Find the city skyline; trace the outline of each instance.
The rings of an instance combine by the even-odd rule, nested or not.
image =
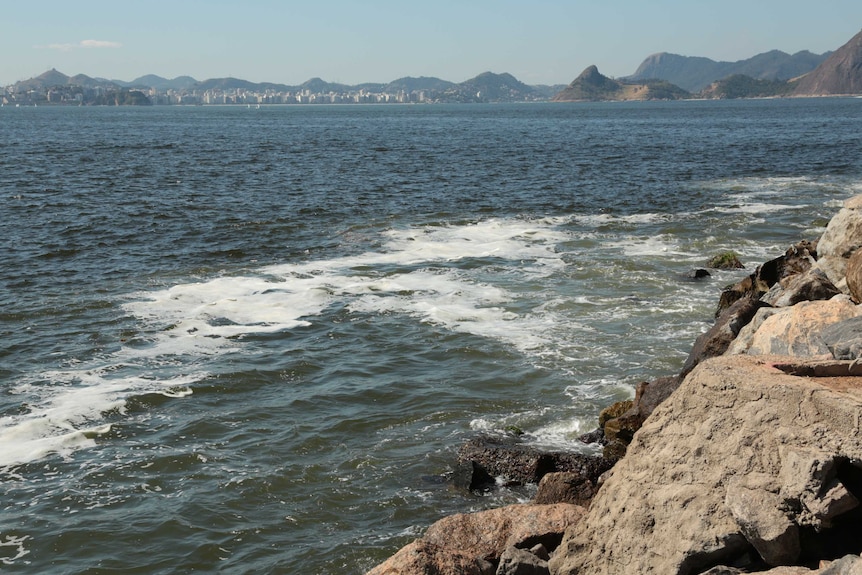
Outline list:
[[[218,0],[169,4],[160,0],[121,6],[100,0],[77,4],[47,0],[36,9],[19,2],[4,9],[0,32],[0,48],[6,56],[0,64],[0,85],[12,84],[52,69],[126,81],[151,73],[168,79],[187,74],[199,80],[223,77],[296,85],[314,77],[350,85],[368,82],[388,82],[406,76],[430,76],[459,83],[485,71],[510,73],[527,84],[566,84],[593,63],[608,76],[631,75],[644,58],[659,51],[726,61],[740,60],[774,49],[792,53],[807,49],[818,54],[839,48],[862,27],[862,5],[858,1],[831,0],[814,7],[799,0],[752,3],[737,0],[699,5],[677,0],[662,0],[648,4],[629,2],[603,6],[538,0],[528,5],[510,1],[438,2],[432,5],[398,2],[349,3],[344,0],[301,4],[254,0],[240,4]]]

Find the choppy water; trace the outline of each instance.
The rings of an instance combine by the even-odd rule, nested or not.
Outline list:
[[[598,409],[630,394],[637,381],[678,371],[696,335],[708,327],[720,289],[747,272],[718,272],[704,282],[684,281],[685,274],[722,250],[735,249],[750,266],[778,255],[800,238],[816,238],[844,198],[862,192],[862,101],[857,98],[779,101],[487,106],[200,108],[1,108],[0,119],[0,571],[43,573],[363,573],[443,515],[529,498],[530,488],[479,497],[452,488],[446,478],[460,443],[478,433],[518,425],[537,445],[564,447],[594,426]]]

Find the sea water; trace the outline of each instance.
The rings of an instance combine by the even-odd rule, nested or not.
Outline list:
[[[364,573],[444,515],[529,500],[534,486],[475,495],[453,487],[449,478],[459,445],[477,435],[521,428],[525,441],[544,448],[588,451],[576,438],[594,428],[600,408],[631,396],[637,382],[678,372],[695,337],[710,326],[720,290],[801,239],[816,239],[844,199],[862,192],[862,99],[803,99],[750,101],[599,104],[95,108],[0,108],[0,571],[38,573]],[[712,272],[705,280],[691,281],[687,274],[728,249],[738,253],[748,269]]]

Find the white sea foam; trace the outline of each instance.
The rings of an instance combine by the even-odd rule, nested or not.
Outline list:
[[[24,546],[31,537],[26,535],[22,536],[6,535],[0,541],[0,548],[9,548],[13,552],[4,551],[0,552],[0,562],[5,565],[14,565],[31,552]],[[26,564],[27,560],[22,562]]]
[[[94,444],[96,437],[108,431],[103,414],[112,410],[121,415],[127,398],[152,392],[178,398],[190,394],[195,383],[208,375],[204,368],[187,373],[186,366],[244,349],[245,336],[291,330],[312,323],[316,317],[338,302],[354,313],[397,313],[456,332],[497,339],[525,352],[549,345],[542,320],[508,310],[506,306],[515,296],[504,287],[477,280],[468,270],[449,269],[453,262],[481,259],[480,272],[489,259],[500,262],[498,273],[541,279],[566,265],[556,252],[556,245],[571,238],[557,227],[562,219],[539,220],[497,219],[457,226],[438,226],[387,231],[383,249],[343,258],[270,266],[248,276],[222,277],[131,295],[122,308],[138,320],[144,345],[131,345],[97,361],[80,361],[63,370],[34,374],[13,389],[29,407],[28,413],[0,419],[0,467],[37,460],[51,453],[67,454]]]

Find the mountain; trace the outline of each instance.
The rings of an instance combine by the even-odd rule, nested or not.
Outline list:
[[[595,101],[661,100],[672,100],[690,97],[689,93],[679,87],[662,80],[651,80],[641,83],[630,83],[612,79],[601,74],[595,65],[587,67],[574,81],[551,99],[555,102]]]
[[[458,90],[467,95],[473,95],[477,101],[509,102],[530,100],[540,97],[535,89],[521,82],[509,73],[497,74],[490,72],[486,72],[457,85]]]
[[[703,57],[691,57],[663,52],[649,56],[627,80],[663,79],[692,92],[700,91],[714,82],[735,74],[743,74],[757,79],[774,80],[787,80],[807,73],[813,70],[827,58],[830,54],[816,55],[808,51],[802,51],[792,55],[777,50],[773,50],[748,59],[735,62],[719,62]]]
[[[14,86],[16,92],[23,92],[31,90],[42,91],[56,87],[61,87],[74,85],[87,88],[100,87],[117,88],[120,87],[108,81],[99,79],[94,79],[86,75],[80,74],[70,77],[54,69],[52,69],[34,78],[16,83]]]
[[[817,69],[798,80],[793,95],[799,96],[820,95],[855,95],[862,94],[862,30],[843,46],[829,56]]]
[[[316,77],[305,82],[298,87],[302,90],[307,90],[312,93],[344,92],[350,90],[349,86],[343,84],[326,82],[320,78]]]
[[[149,74],[135,79],[131,82],[124,82],[113,80],[113,82],[121,86],[128,87],[141,87],[152,88],[160,91],[173,90],[182,90],[189,89],[197,83],[197,80],[189,76],[180,76],[170,80],[153,74]]]
[[[756,98],[787,96],[793,91],[794,85],[788,81],[757,79],[741,74],[735,74],[712,84],[699,93],[699,97],[706,99],[723,99]]]
[[[454,83],[434,77],[405,77],[393,81],[385,85],[384,91],[392,93],[402,91],[406,92],[421,91],[444,91],[456,85]]]

